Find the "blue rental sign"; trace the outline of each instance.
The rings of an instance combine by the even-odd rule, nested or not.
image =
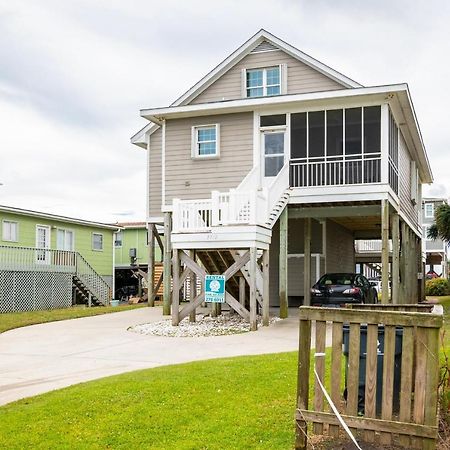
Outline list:
[[[225,303],[225,275],[205,275],[205,302],[220,303]]]

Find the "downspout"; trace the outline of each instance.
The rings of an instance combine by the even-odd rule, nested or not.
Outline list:
[[[119,230],[118,228],[114,233],[113,231],[112,248],[112,293],[111,298],[114,299],[115,299],[115,240],[114,236]]]

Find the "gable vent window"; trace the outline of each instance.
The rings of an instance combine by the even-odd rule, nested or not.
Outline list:
[[[281,75],[280,66],[276,66],[274,67],[246,70],[246,98],[256,97],[271,96],[281,94]]]

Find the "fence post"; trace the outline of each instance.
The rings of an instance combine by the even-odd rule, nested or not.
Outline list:
[[[219,195],[220,195],[219,191],[212,191],[211,193],[212,207],[211,205],[212,211],[212,221],[211,226],[215,226],[219,225],[220,209],[219,202]]]

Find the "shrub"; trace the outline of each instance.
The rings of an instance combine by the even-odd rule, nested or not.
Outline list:
[[[450,294],[450,285],[448,280],[443,278],[435,278],[426,281],[425,290],[425,294],[431,296],[442,296]]]

